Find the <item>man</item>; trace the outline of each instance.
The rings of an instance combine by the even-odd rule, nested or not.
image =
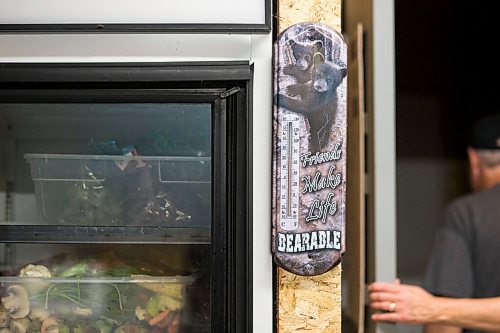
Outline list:
[[[462,197],[454,201],[446,208],[443,221],[438,227],[434,244],[429,260],[425,282],[426,289],[434,295],[458,298],[484,298],[500,296],[500,113],[482,119],[473,126],[470,145],[467,149],[470,167],[470,179],[473,193]],[[448,321],[430,321],[426,328],[426,333],[454,333],[463,331],[459,326],[464,324],[457,321],[452,327]],[[390,301],[388,310],[399,312],[396,301]],[[463,332],[481,332],[467,329]],[[482,308],[478,311],[487,311],[487,308]],[[431,303],[427,311],[432,309]],[[496,316],[500,317],[497,311]],[[377,294],[372,296],[381,296]]]

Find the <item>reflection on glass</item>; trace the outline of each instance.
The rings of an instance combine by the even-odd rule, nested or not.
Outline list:
[[[76,231],[101,227],[114,230],[106,244],[90,244],[92,239],[82,231],[82,244],[40,244],[0,243],[0,318],[25,325],[35,332],[64,332],[85,333],[210,332],[212,257],[205,255],[212,250],[210,236],[212,210],[211,195],[211,136],[212,110],[210,104],[75,104],[0,104],[0,225],[5,229],[52,227],[55,233],[62,224],[75,240]],[[168,244],[149,244],[147,237],[134,244],[122,244],[118,236],[128,227],[168,230]],[[15,309],[10,301],[17,296]]]
[[[211,106],[207,104],[0,104],[0,152],[2,159],[0,165],[0,222],[12,224],[37,224],[94,225],[112,226],[117,225],[160,225],[180,227],[210,226],[211,204]]]

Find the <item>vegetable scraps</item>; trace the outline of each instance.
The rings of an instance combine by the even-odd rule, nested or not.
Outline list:
[[[13,332],[12,328],[17,324],[15,332],[68,333],[132,333],[163,332],[174,333],[178,332],[181,312],[185,304],[184,295],[185,283],[175,280],[171,281],[149,282],[147,274],[134,276],[134,283],[113,283],[106,280],[85,280],[92,269],[88,262],[81,261],[62,271],[55,277],[28,277],[32,283],[34,278],[44,281],[36,288],[29,288],[31,282],[23,282],[24,277],[19,277],[19,282],[0,287],[1,302],[0,307],[0,327],[8,327]],[[126,267],[121,267],[118,272],[123,273]],[[130,273],[135,269],[129,268]],[[36,269],[40,270],[39,264]]]

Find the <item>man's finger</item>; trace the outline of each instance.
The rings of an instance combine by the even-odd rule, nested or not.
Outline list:
[[[369,299],[372,301],[393,301],[395,300],[395,296],[394,293],[382,292],[371,292],[369,296]]]
[[[388,311],[389,311],[393,302],[385,301],[378,301],[376,302],[372,302],[370,303],[370,307],[375,310]]]
[[[398,292],[400,287],[398,284],[391,283],[375,282],[368,286],[368,290],[372,292],[375,291],[395,292]]]

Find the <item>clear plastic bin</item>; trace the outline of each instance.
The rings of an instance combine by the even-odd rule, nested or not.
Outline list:
[[[0,320],[14,332],[110,332],[182,332],[182,328],[190,325],[191,315],[189,306],[190,294],[190,286],[195,279],[189,276],[155,277],[145,276],[113,278],[108,277],[92,278],[42,278],[20,277],[0,277],[0,295],[1,299]]]
[[[35,187],[36,201],[41,223],[47,224],[111,226],[130,225],[158,225],[176,227],[209,227],[211,223],[211,159],[207,157],[172,157],[88,155],[36,154],[26,154],[25,157],[30,165],[32,178]]]

